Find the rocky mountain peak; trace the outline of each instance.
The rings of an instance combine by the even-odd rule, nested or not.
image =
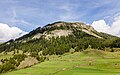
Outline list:
[[[56,22],[53,23],[49,24],[48,24],[45,26],[41,28],[42,27],[39,27],[27,34],[15,40],[25,40],[23,39],[28,40],[32,39],[30,38],[34,39],[38,39],[42,37],[40,36],[44,36],[45,38],[54,37],[59,37],[64,36],[73,35],[73,31],[75,30],[79,30],[86,33],[86,34],[99,38],[104,38],[100,36],[103,36],[101,35],[97,35],[100,33],[96,31],[92,26],[88,25],[84,24],[86,23],[78,22],[69,22],[60,21]]]
[[[49,28],[57,26],[58,27],[63,26],[64,27],[65,26],[74,27],[87,30],[90,31],[96,31],[92,26],[84,24],[85,23],[79,22],[70,22],[58,21],[59,22],[55,22],[51,24],[49,24],[42,28]]]

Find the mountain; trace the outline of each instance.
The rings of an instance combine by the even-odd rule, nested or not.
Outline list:
[[[36,52],[43,51],[44,54],[62,54],[69,51],[72,48],[76,49],[76,51],[83,50],[89,47],[90,45],[92,48],[103,49],[106,47],[109,47],[114,46],[113,43],[116,39],[120,39],[118,37],[110,35],[110,34],[103,33],[101,32],[97,32],[92,26],[84,24],[85,23],[75,22],[66,22],[60,21],[58,22],[54,22],[56,23],[49,24],[43,27],[44,28],[39,27],[27,34],[21,37],[14,40],[10,40],[0,45],[1,52],[4,51],[9,51],[17,49],[19,50],[23,50],[25,52],[33,52],[38,51]],[[53,49],[52,51],[50,50]]]
[[[75,22],[71,23],[73,22],[66,22],[60,21],[58,22],[54,22],[56,23],[49,24],[43,27],[44,28],[39,27],[29,33],[28,34],[21,37],[15,40],[17,41],[20,40],[18,41],[23,40],[27,40],[25,41],[32,39],[38,39],[42,36],[44,36],[42,35],[46,36],[46,38],[50,37],[49,38],[54,36],[55,37],[60,36],[58,37],[63,36],[67,36],[68,34],[72,34],[73,30],[81,30],[81,31],[86,33],[90,35],[95,37],[103,39],[101,38],[112,38],[116,37],[105,33],[101,33],[100,31],[100,33],[95,30],[92,26],[84,24],[85,23]]]
[[[109,52],[119,51],[120,45],[120,38],[112,35],[100,32],[98,32],[92,27],[83,23],[77,22],[66,22],[60,21],[50,24],[49,24],[41,28],[42,27],[39,27],[27,34],[21,37],[14,40],[12,39],[4,43],[0,44],[0,55],[2,56],[0,59],[1,59],[0,64],[0,73],[8,72],[9,71],[24,68],[29,67],[35,64],[49,60],[49,56],[53,55],[57,55],[59,56],[65,53],[69,53],[68,52],[72,54],[75,52],[82,52],[86,51],[90,49],[96,49],[92,52],[94,53],[94,51],[98,53],[101,52],[96,50],[111,51]]]

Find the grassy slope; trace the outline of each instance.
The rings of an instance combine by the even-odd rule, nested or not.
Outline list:
[[[114,52],[115,53],[106,52],[91,50],[89,51],[81,52],[77,52],[73,54],[68,53],[63,55],[61,56],[63,57],[57,56],[50,56],[50,60],[36,65],[29,68],[19,70],[10,72],[3,74],[1,75],[115,75],[120,74],[120,53]]]

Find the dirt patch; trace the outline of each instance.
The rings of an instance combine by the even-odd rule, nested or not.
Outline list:
[[[25,58],[25,60],[21,62],[19,66],[16,68],[19,69],[31,66],[39,62],[38,61],[36,58],[32,57],[27,57],[29,58]]]

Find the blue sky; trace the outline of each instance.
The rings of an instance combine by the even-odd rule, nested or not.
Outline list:
[[[120,16],[120,0],[0,0],[0,23],[6,24],[11,27],[17,27],[24,31],[28,32],[40,26],[43,26],[49,23],[52,23],[58,21],[78,21],[83,22],[87,24],[91,24],[95,21],[102,20],[104,20],[106,24],[108,24],[110,27],[114,21],[114,18],[118,16]]]
[[[91,24],[93,21],[101,19],[104,19],[108,22],[106,23],[111,23],[113,19],[112,19],[114,15],[119,14],[120,12],[120,0],[0,0],[0,21],[1,23],[5,23],[9,25],[10,26],[14,26],[18,27],[23,30],[26,31],[30,31],[39,26],[43,26],[49,23],[51,23],[57,21],[80,21]]]

